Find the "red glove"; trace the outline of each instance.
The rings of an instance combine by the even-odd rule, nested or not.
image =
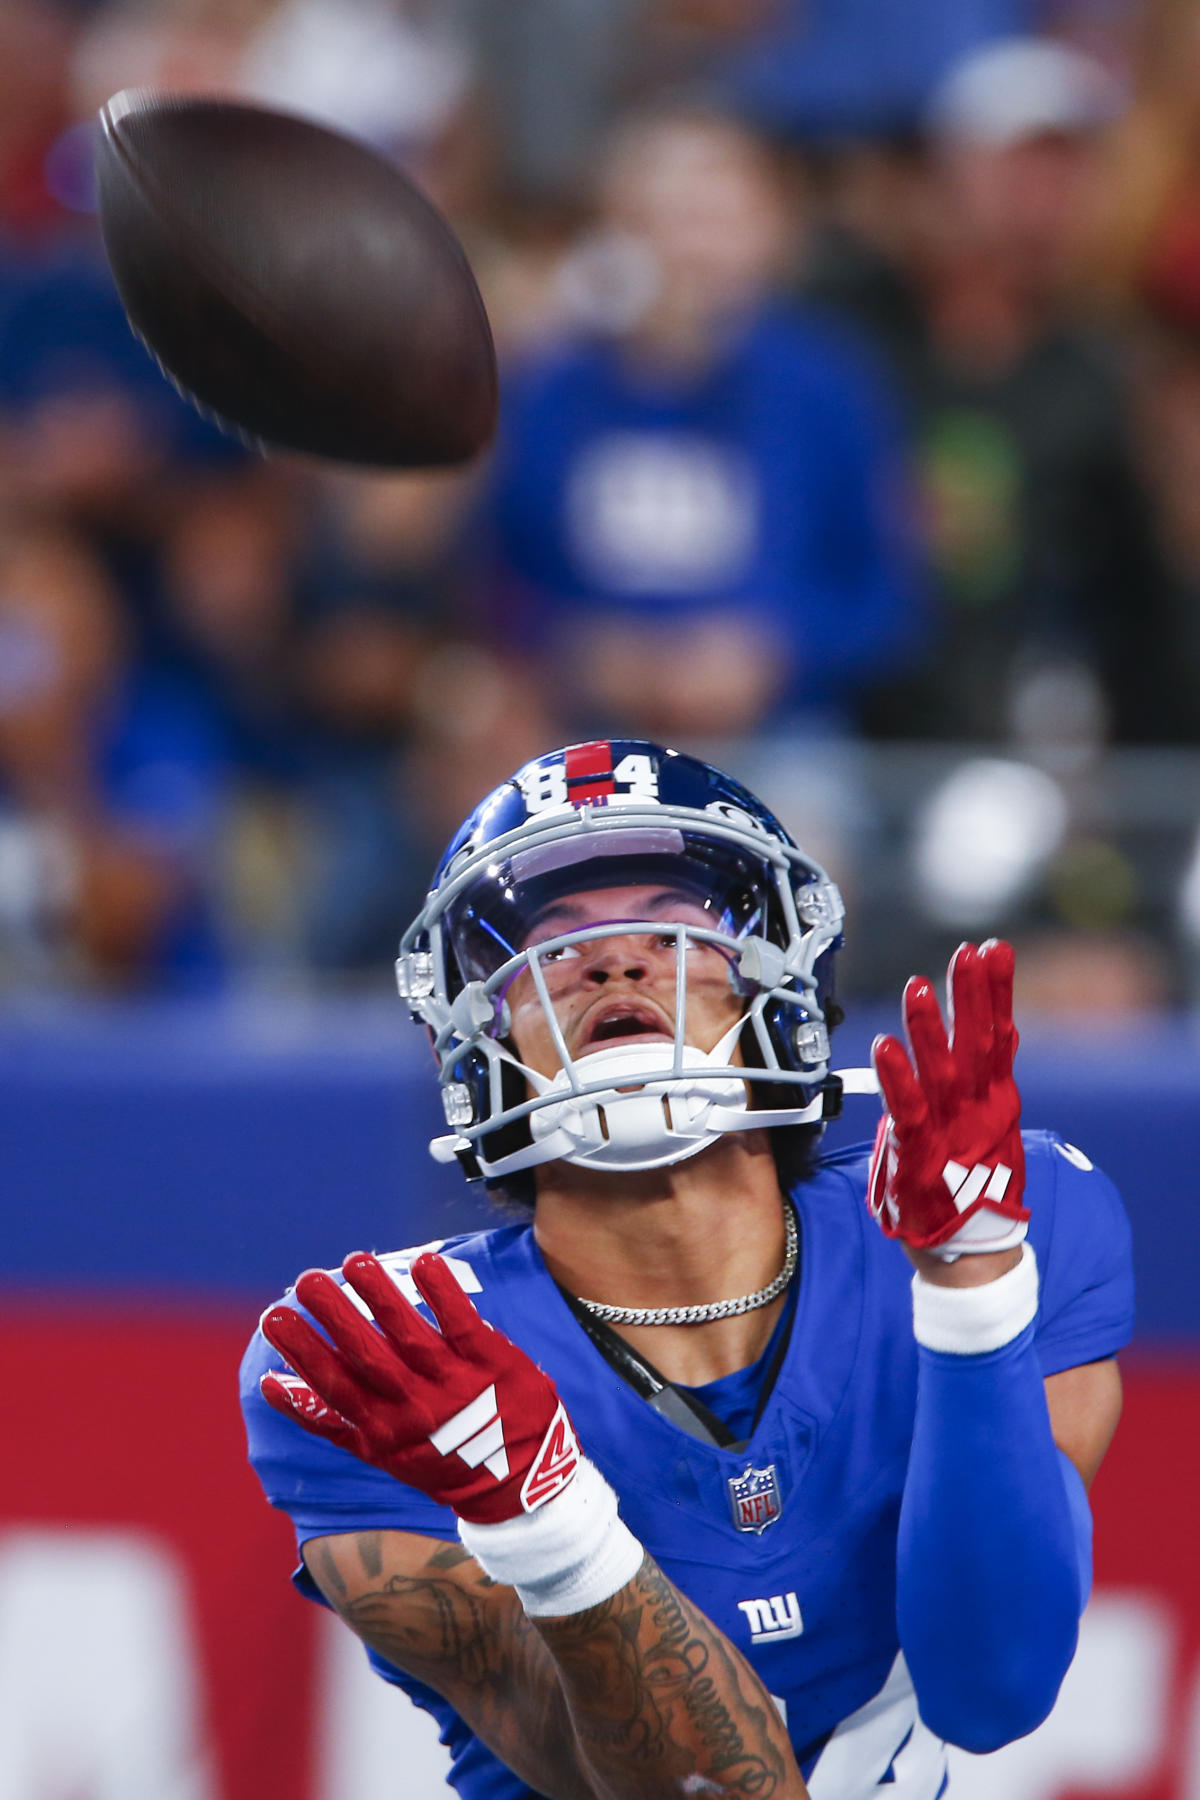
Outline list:
[[[948,968],[952,1032],[948,1036],[929,980],[915,976],[906,986],[902,1005],[913,1064],[895,1036],[877,1037],[871,1052],[887,1110],[878,1127],[868,1183],[868,1206],[887,1235],[947,1257],[1015,1247],[1025,1237],[1029,1212],[1023,1207],[1024,1155],[1019,1129],[1020,1101],[1012,1070],[1018,1038],[1012,1019],[1013,953],[1010,944],[992,939],[979,948],[967,942],[958,948]]]
[[[332,1346],[293,1308],[276,1305],[262,1318],[262,1332],[298,1375],[264,1375],[260,1390],[273,1407],[311,1432],[379,1467],[475,1523],[491,1524],[534,1511],[563,1490],[574,1477],[581,1456],[573,1428],[552,1381],[504,1335],[482,1320],[441,1258],[428,1252],[415,1261],[410,1274],[441,1328],[436,1331],[401,1294],[383,1266],[372,1254],[354,1253],[342,1264],[347,1283],[368,1303],[376,1324],[369,1323],[327,1271],[308,1270],[296,1282],[296,1296],[330,1336]]]

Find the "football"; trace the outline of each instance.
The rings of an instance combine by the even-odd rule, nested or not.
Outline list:
[[[101,110],[96,162],[101,230],[112,273],[132,327],[170,380],[204,413],[252,443],[346,463],[395,469],[455,465],[473,457],[492,437],[497,409],[497,365],[486,311],[464,251],[445,219],[398,167],[366,145],[301,117],[242,102],[132,90],[115,95]]]

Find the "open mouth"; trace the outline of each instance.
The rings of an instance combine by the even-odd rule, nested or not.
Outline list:
[[[664,1020],[651,1008],[633,1003],[617,1003],[599,1010],[588,1022],[579,1047],[585,1050],[616,1043],[656,1041],[672,1041],[671,1035],[665,1028]]]

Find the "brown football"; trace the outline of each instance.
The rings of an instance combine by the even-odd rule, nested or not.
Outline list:
[[[498,405],[495,354],[484,305],[462,247],[443,217],[399,168],[367,146],[305,119],[247,103],[133,90],[118,94],[101,109],[97,167],[101,227],[110,265],[131,325],[169,378],[201,411],[253,442],[347,463],[396,468],[454,465],[470,458],[491,439]]]

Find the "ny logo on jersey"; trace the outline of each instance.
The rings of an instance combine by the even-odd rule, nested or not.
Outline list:
[[[797,1596],[794,1591],[782,1595],[738,1601],[737,1605],[749,1624],[752,1646],[768,1642],[782,1642],[798,1637],[803,1632],[803,1622]]]
[[[733,1523],[739,1531],[761,1533],[779,1518],[783,1507],[775,1464],[762,1469],[748,1466],[741,1476],[728,1478],[728,1486]]]

